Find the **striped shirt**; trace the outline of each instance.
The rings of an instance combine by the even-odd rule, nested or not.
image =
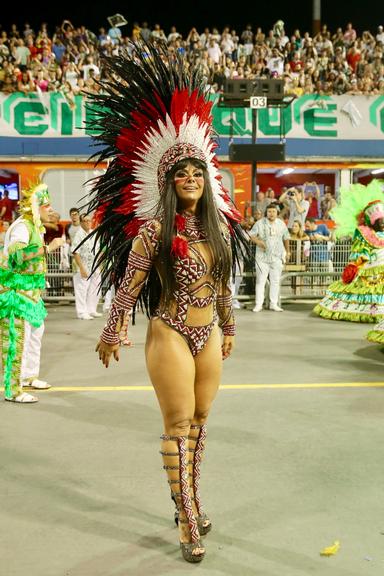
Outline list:
[[[283,240],[289,240],[290,236],[287,226],[281,219],[277,218],[275,221],[271,222],[265,217],[256,222],[249,232],[251,236],[256,236],[263,241],[266,247],[265,250],[256,245],[256,259],[260,262],[271,263],[277,260],[284,261],[286,251]]]

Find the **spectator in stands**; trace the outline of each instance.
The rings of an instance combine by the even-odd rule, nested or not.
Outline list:
[[[64,227],[62,223],[61,225],[60,218],[60,214],[54,211],[50,214],[50,218],[48,221],[44,221],[43,223],[46,230],[44,236],[45,243],[48,244],[55,238],[59,238],[64,236]]]
[[[141,25],[140,32],[142,39],[146,42],[148,42],[150,38],[151,34],[151,31],[149,27],[148,22],[144,21]]]
[[[209,58],[211,59],[214,64],[217,63],[221,63],[222,57],[222,53],[219,45],[214,38],[210,37],[209,44],[207,50]]]
[[[77,318],[84,320],[91,320],[96,317],[103,315],[97,311],[97,307],[100,297],[99,291],[100,279],[100,274],[96,271],[90,276],[93,269],[95,255],[93,250],[94,244],[94,238],[86,239],[91,230],[92,219],[90,215],[80,215],[80,228],[74,238],[72,248],[72,254],[77,267],[73,277]]]
[[[24,40],[20,38],[17,42],[13,51],[13,55],[15,59],[15,64],[19,66],[20,70],[26,70],[29,64],[30,60],[30,51],[25,44]]]
[[[350,22],[346,25],[346,29],[343,36],[345,46],[348,47],[352,45],[356,40],[357,36],[356,31],[353,27],[352,23]]]
[[[320,190],[318,184],[314,181],[312,182],[305,182],[303,186],[303,190],[305,199],[309,202],[309,206],[307,214],[307,218],[319,218],[319,210]]]
[[[325,220],[330,219],[330,209],[331,211],[336,205],[337,204],[331,189],[330,186],[325,186],[324,191],[324,196],[321,200],[320,204],[321,212],[321,218]]]
[[[330,231],[327,226],[323,223],[318,224],[314,218],[307,218],[305,225],[305,230],[311,242],[310,253],[310,269],[318,271],[329,271],[330,267],[330,248],[328,242],[330,239]]]
[[[177,31],[176,26],[171,26],[170,32],[168,35],[167,40],[168,44],[178,39],[182,39],[182,35]]]
[[[7,221],[2,221],[1,223],[0,242],[0,249],[3,248],[4,244],[5,235],[8,229],[9,229],[10,223]]]
[[[305,224],[305,230],[310,239],[317,240],[328,240],[330,236],[330,231],[326,224],[322,223],[317,223],[315,218],[307,218]]]
[[[36,76],[34,80],[35,87],[38,92],[47,92],[48,90],[49,82],[48,78],[48,74],[45,70],[44,72],[42,69],[37,71]]]
[[[255,210],[260,210],[264,216],[265,211],[267,207],[271,202],[267,197],[266,199],[265,193],[261,191],[256,192]]]
[[[377,29],[376,37],[376,41],[381,43],[384,47],[384,33],[383,26],[381,25],[379,25]]]
[[[259,209],[256,209],[254,212],[253,216],[254,222],[256,222],[261,219],[263,218],[263,211]]]
[[[0,220],[6,221],[10,223],[13,221],[14,202],[9,197],[9,191],[5,186],[3,194],[3,197],[0,201]]]
[[[64,295],[63,288],[63,279],[58,276],[64,254],[63,253],[63,244],[57,250],[52,252],[52,253],[47,261],[48,267],[48,271],[55,276],[48,278],[47,283],[47,291],[50,296],[60,296]],[[65,238],[64,227],[60,220],[60,213],[53,211],[49,216],[49,220],[42,220],[45,230],[44,237],[44,241],[46,245],[50,244],[54,238]]]
[[[108,35],[113,45],[117,45],[120,44],[122,38],[122,34],[121,29],[117,26],[111,26],[108,31]]]
[[[299,220],[295,220],[292,225],[291,229],[289,230],[290,232],[290,239],[293,240],[306,240],[310,239],[304,228]]]
[[[287,259],[287,263],[295,264],[302,263],[309,255],[309,251],[310,247],[309,242],[309,237],[306,232],[300,221],[296,220],[293,223],[292,228],[289,230],[290,234],[290,240],[291,246],[290,255],[290,259]],[[297,244],[299,240],[301,244]]]
[[[55,56],[56,62],[61,65],[63,62],[63,58],[66,51],[66,48],[60,37],[56,37],[56,38],[52,46],[52,52]]]
[[[167,38],[165,34],[163,29],[161,28],[160,24],[156,23],[154,26],[153,30],[151,32],[151,40],[159,40],[167,42]]]
[[[17,90],[25,94],[28,94],[36,91],[36,87],[33,80],[32,75],[30,70],[26,70],[21,73],[21,74],[18,80],[17,85]]]
[[[78,83],[79,77],[80,79],[81,74],[79,70],[74,62],[69,62],[69,63],[65,70],[63,75],[64,77],[64,81],[69,83],[71,86],[73,90],[77,90],[79,85]]]
[[[265,294],[265,288],[268,277],[270,284],[269,294],[270,304],[270,310],[280,312],[284,310],[279,306],[280,288],[280,280],[284,261],[290,257],[289,248],[289,232],[284,222],[278,218],[278,204],[271,204],[267,207],[265,217],[255,223],[250,232],[251,241],[256,245],[255,267],[256,271],[256,291],[255,306],[252,312],[258,312],[262,311]]]
[[[215,63],[210,77],[209,80],[209,84],[213,87],[215,92],[222,91],[224,87],[224,83],[226,78],[225,76],[224,67],[219,63]]]
[[[90,76],[90,71],[93,71],[96,77],[100,75],[100,70],[98,66],[94,63],[94,58],[91,56],[87,56],[85,60],[85,64],[80,65],[78,70],[82,71],[84,81],[87,81]]]
[[[66,241],[71,245],[73,244],[73,241],[76,234],[81,228],[80,221],[80,213],[78,208],[72,207],[69,212],[71,222],[66,225],[65,230]]]
[[[276,48],[272,48],[271,56],[266,60],[266,65],[272,78],[275,75],[282,78],[284,70],[284,55]]]
[[[216,30],[206,28],[201,36],[193,27],[185,40],[173,27],[167,38],[170,51],[185,53],[188,61],[193,62],[201,58],[213,93],[222,90],[222,79],[212,82],[214,63],[224,64],[224,73],[227,78],[283,78],[285,93],[299,96],[306,94],[330,95],[334,94],[371,95],[384,93],[383,51],[384,34],[382,25],[378,27],[376,34],[366,30],[358,37],[350,22],[344,31],[340,27],[332,37],[327,27],[323,26],[321,32],[312,38],[307,31],[302,36],[298,30],[289,38],[277,22],[267,36],[260,29],[254,34],[250,23],[243,32],[241,41],[235,30],[225,27],[221,34]],[[100,54],[118,54],[121,49],[128,47],[129,36],[123,36],[120,27],[111,28],[117,33],[113,39],[101,28],[98,37],[84,26],[74,27],[69,20],[64,20],[61,26],[57,26],[52,38],[48,34],[46,24],[41,26],[36,38],[27,23],[22,35],[14,24],[9,34],[4,30],[0,37],[0,89],[8,94],[15,91],[21,72],[28,70],[32,72],[33,88],[31,83],[25,81],[21,90],[26,94],[36,90],[34,81],[41,69],[46,80],[46,69],[49,75],[48,91],[57,91],[69,80],[65,76],[70,61],[82,72],[88,56],[93,59],[93,64],[103,71],[98,59]],[[89,75],[86,71],[82,80],[79,70],[71,81],[74,93],[80,93]],[[146,22],[141,26],[134,23],[131,38],[140,35],[147,41],[151,33]],[[154,27],[154,35],[165,37],[159,23]],[[213,54],[208,55],[206,51],[209,46],[212,52],[213,39]],[[36,88],[44,91],[44,80],[42,86]],[[11,65],[15,62],[15,72]],[[95,71],[96,78],[100,75]]]
[[[303,227],[305,222],[309,208],[309,204],[308,200],[305,200],[304,195],[302,188],[298,187],[289,187],[286,191],[281,194],[279,201],[285,205],[289,209],[288,228],[292,227],[294,221],[297,220],[301,222]]]

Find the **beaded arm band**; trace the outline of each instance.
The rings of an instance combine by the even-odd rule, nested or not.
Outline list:
[[[235,321],[232,308],[232,295],[231,291],[228,287],[226,290],[226,294],[219,294],[217,297],[217,308],[219,319],[219,325],[224,335],[231,336],[235,335]]]

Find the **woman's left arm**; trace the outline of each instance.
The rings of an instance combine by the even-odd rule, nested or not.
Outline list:
[[[219,289],[216,302],[216,306],[219,319],[219,326],[221,329],[223,334],[222,353],[223,360],[229,357],[234,347],[235,325],[235,320],[232,305],[232,292],[229,286],[223,286],[221,285]]]

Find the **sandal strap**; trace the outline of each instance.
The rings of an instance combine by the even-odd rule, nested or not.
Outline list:
[[[163,440],[167,440],[178,441],[182,438],[189,438],[186,436],[174,436],[163,434],[159,437]]]

